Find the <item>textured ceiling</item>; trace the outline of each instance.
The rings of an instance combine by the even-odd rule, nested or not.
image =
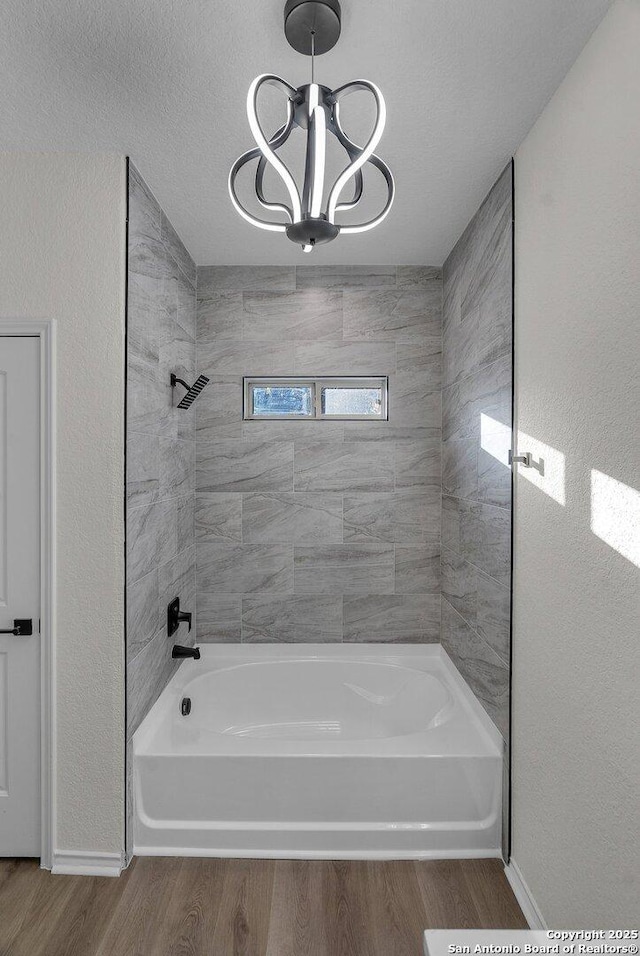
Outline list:
[[[1,141],[3,149],[114,151],[131,155],[198,263],[296,263],[304,260],[300,250],[281,235],[260,231],[239,219],[225,193],[228,168],[238,154],[253,145],[244,112],[248,84],[258,72],[277,72],[295,85],[308,81],[308,61],[289,48],[281,31],[284,0],[3,0],[0,13]],[[397,181],[397,200],[385,224],[366,234],[343,237],[304,258],[305,263],[441,263],[499,172],[525,135],[611,3],[606,0],[343,0],[343,32],[337,48],[317,60],[317,80],[332,87],[362,76],[381,86],[388,106],[388,125],[378,152],[390,165]]]

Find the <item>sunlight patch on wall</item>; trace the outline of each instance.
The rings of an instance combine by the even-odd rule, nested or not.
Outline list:
[[[591,530],[607,544],[636,566],[640,568],[640,491],[635,489],[593,468],[591,472]]]
[[[519,430],[517,449],[518,454],[530,452],[532,457],[532,467],[527,468],[518,466],[518,475],[526,480],[562,506],[566,505],[565,476],[565,455],[551,446]]]
[[[509,459],[509,451],[511,447],[511,428],[491,417],[482,413],[480,422],[481,432],[481,446],[484,451],[491,455],[508,469],[510,468]]]

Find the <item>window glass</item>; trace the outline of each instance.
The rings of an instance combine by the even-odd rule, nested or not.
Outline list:
[[[265,385],[252,387],[252,414],[262,416],[311,416],[313,409],[312,386]]]
[[[365,387],[323,386],[321,406],[323,415],[332,416],[358,416],[363,415],[369,417],[382,417],[383,399],[382,389],[378,387]]]

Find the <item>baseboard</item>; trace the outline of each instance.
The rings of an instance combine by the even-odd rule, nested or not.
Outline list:
[[[57,875],[79,875],[109,877],[119,877],[123,867],[122,853],[105,853],[89,851],[76,851],[56,850],[53,854],[51,873]]]
[[[521,873],[515,861],[512,859],[509,864],[505,866],[505,873],[508,880],[531,930],[547,930],[548,928],[538,906]]]

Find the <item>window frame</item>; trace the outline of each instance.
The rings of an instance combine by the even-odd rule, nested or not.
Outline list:
[[[388,395],[389,387],[389,380],[387,375],[376,375],[304,376],[243,376],[243,421],[295,421],[302,422],[347,421],[384,422],[388,421],[389,403]],[[253,388],[270,386],[293,387],[310,387],[312,391],[312,415],[266,415],[253,413]],[[382,392],[382,408],[380,416],[364,414],[322,414],[322,387],[335,388],[380,388]]]

